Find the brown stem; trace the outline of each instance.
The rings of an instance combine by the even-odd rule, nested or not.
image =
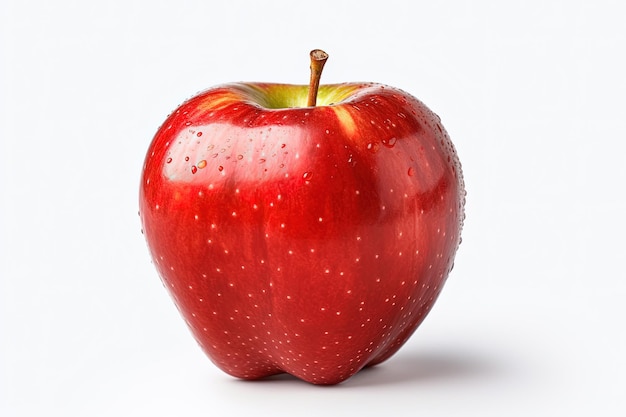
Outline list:
[[[311,72],[310,79],[308,97],[307,102],[307,106],[312,107],[316,105],[317,97],[321,75],[324,66],[328,57],[327,53],[319,49],[315,49],[310,52],[310,57],[311,63],[310,68]]]

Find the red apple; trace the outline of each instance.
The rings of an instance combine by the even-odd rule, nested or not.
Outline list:
[[[220,369],[238,378],[253,379],[285,372],[315,384],[336,384],[348,378],[364,367],[384,362],[404,344],[432,308],[453,265],[464,217],[464,185],[458,156],[437,115],[417,99],[396,88],[374,83],[349,83],[318,86],[312,80],[311,86],[261,83],[235,83],[211,88],[186,101],[167,118],[158,130],[147,153],[140,186],[140,214],[145,237],[159,275],[203,351]]]

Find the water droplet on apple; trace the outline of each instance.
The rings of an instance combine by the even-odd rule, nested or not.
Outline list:
[[[191,124],[190,120],[189,122],[188,120],[185,124],[186,126],[190,126]]]
[[[207,164],[206,160],[202,160],[198,162],[197,166],[200,170],[201,169],[205,168]]]
[[[218,153],[215,153],[211,155],[212,158],[216,158],[218,155]]]
[[[387,147],[392,148],[395,144],[397,140],[395,137],[390,137],[392,138],[384,139],[382,141],[383,145],[384,145]]]
[[[260,158],[258,162],[260,163],[258,164],[262,164],[266,162],[266,159],[264,158]]]
[[[307,171],[308,172],[304,172],[302,178],[303,176],[303,179],[307,180],[307,181],[311,179],[312,175],[312,173]]]
[[[197,168],[194,164],[191,168],[192,175],[193,173],[194,175],[197,171]]]
[[[239,154],[238,156],[237,154],[237,159],[240,160],[244,159],[243,158],[243,155]]]
[[[379,148],[379,144],[377,143],[368,143],[366,147],[368,150],[374,153],[376,153],[377,152]]]
[[[201,137],[202,136],[202,132],[200,131],[198,132],[197,133],[197,137]]]
[[[190,158],[187,156],[183,159],[186,161],[189,161]]]
[[[281,148],[285,148],[286,146],[286,145],[284,142],[282,145],[281,143]]]
[[[167,158],[166,163],[168,163],[168,164],[172,162],[172,158],[170,157],[171,158]]]
[[[413,176],[414,174],[414,169],[413,167],[409,167],[408,170],[408,176]]]
[[[223,169],[223,166],[219,165],[221,166],[218,166],[218,171],[221,171],[219,172],[223,171],[224,167]]]

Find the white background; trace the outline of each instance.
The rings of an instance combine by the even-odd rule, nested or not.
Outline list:
[[[626,416],[625,249],[626,36],[623,0],[427,1],[292,1],[34,1],[2,0],[0,14],[0,416],[20,416],[255,415],[591,416]],[[315,387],[288,377],[259,382],[240,382],[220,372],[199,350],[162,286],[149,259],[137,216],[137,191],[144,154],[157,127],[176,105],[200,90],[227,81],[308,82],[308,50],[321,47],[331,54],[322,82],[376,81],[400,87],[423,100],[442,117],[463,162],[468,192],[466,227],[456,266],[434,310],[408,344],[391,360],[336,387]]]

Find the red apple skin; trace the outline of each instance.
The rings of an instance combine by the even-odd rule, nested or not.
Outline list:
[[[246,83],[217,86],[191,98],[170,115],[156,133],[146,156],[140,187],[140,214],[145,238],[158,273],[203,351],[222,371],[239,378],[254,379],[285,372],[314,384],[337,384],[365,367],[377,364],[391,357],[408,339],[428,314],[451,270],[463,225],[465,193],[460,162],[440,119],[421,102],[400,90],[380,84],[346,84],[321,86],[320,92],[335,91],[336,103],[302,108],[271,108],[267,96],[301,92],[305,86]]]

